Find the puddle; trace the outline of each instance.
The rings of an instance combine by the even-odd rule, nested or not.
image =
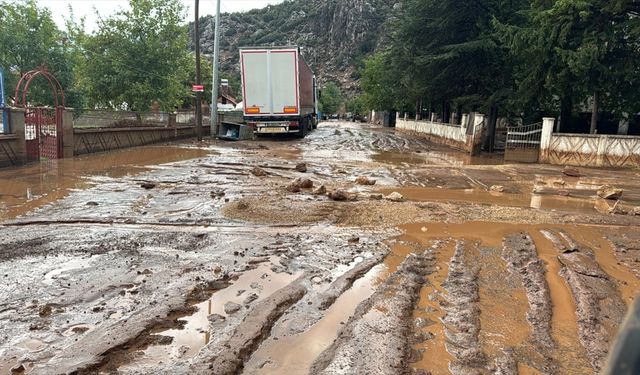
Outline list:
[[[618,288],[625,303],[630,306],[638,295],[638,291],[640,291],[640,281],[630,269],[619,262],[615,255],[615,251],[612,244],[605,238],[600,230],[588,230],[582,227],[576,226],[568,226],[565,230],[571,237],[593,249],[595,254],[596,260],[602,269],[609,275],[617,281]]]
[[[559,347],[553,351],[553,357],[561,364],[562,373],[571,374],[591,373],[592,369],[585,352],[579,340],[575,304],[571,291],[564,278],[559,275],[560,265],[557,259],[558,253],[551,242],[539,232],[544,229],[565,230],[577,241],[588,244],[594,248],[601,266],[622,284],[623,295],[629,299],[640,286],[640,281],[625,267],[617,265],[611,246],[602,236],[602,228],[595,226],[498,223],[487,222],[470,222],[461,224],[434,223],[420,224],[412,224],[401,226],[405,233],[401,239],[426,244],[439,239],[445,240],[450,238],[478,242],[484,247],[502,248],[502,239],[507,235],[523,231],[529,233],[533,239],[540,258],[545,262],[546,276],[552,302],[552,335]],[[506,290],[491,290],[492,284],[486,281],[491,280],[498,284],[504,284],[504,275],[508,274],[503,259],[497,254],[474,254],[486,269],[488,263],[494,263],[495,270],[482,270],[480,276],[481,326],[480,334],[485,343],[484,348],[489,354],[495,354],[506,346],[515,346],[526,341],[531,329],[525,319],[528,306],[524,288],[518,287],[516,302],[511,303],[515,297]],[[425,290],[432,294],[447,276],[442,269],[428,278],[436,287]],[[444,369],[444,364],[440,362],[431,363],[428,350],[423,360],[416,365],[425,364],[425,369],[440,373],[434,366]],[[437,331],[433,342],[428,342],[432,351],[438,352]],[[436,322],[441,331],[442,327],[436,310],[432,316],[425,316]],[[439,253],[437,266],[446,266],[448,260]],[[528,355],[529,349],[518,350],[518,355]],[[506,300],[510,301],[508,307],[502,303]],[[403,251],[409,251],[411,247],[404,247]],[[511,313],[514,308],[518,311],[515,315]],[[538,373],[532,369],[529,373]],[[424,297],[421,293],[421,304]]]
[[[267,375],[296,374],[303,374],[308,373],[312,363],[336,338],[338,332],[341,328],[341,323],[346,323],[353,314],[359,304],[373,294],[380,276],[385,270],[385,265],[377,265],[370,270],[361,278],[355,281],[352,287],[341,295],[325,313],[322,319],[305,332],[294,336],[283,337],[276,341],[272,341],[269,345],[263,345],[252,356],[253,360],[267,360],[267,364],[253,373]]]
[[[561,267],[557,259],[558,253],[553,244],[538,230],[529,231],[537,250],[539,258],[545,262],[546,274],[546,280],[550,290],[550,296],[552,303],[552,313],[551,330],[552,336],[558,347],[554,351],[555,357],[566,374],[574,374],[591,373],[592,369],[590,365],[585,351],[578,337],[578,328],[575,302],[570,288],[565,279],[559,274]],[[571,363],[571,367],[564,367],[565,363]]]
[[[421,187],[400,187],[396,188],[382,189],[378,192],[386,195],[395,191],[400,193],[407,199],[411,201],[426,202],[434,201],[455,202],[467,202],[488,205],[492,205],[508,207],[518,207],[551,210],[557,210],[574,211],[590,213],[595,212],[594,201],[590,199],[571,197],[549,195],[527,194],[515,194],[491,192],[483,190],[473,189],[452,189]]]
[[[424,153],[406,152],[380,152],[370,156],[374,161],[382,163],[397,165],[407,164],[412,165],[436,165],[440,166],[444,165],[449,166],[482,165],[500,165],[504,164],[503,158],[496,156],[477,156],[473,157],[462,152],[453,151],[449,152],[443,151],[429,151]]]
[[[65,266],[60,268],[55,269],[46,273],[42,279],[41,282],[47,285],[52,285],[57,279],[64,278],[63,274],[73,270],[84,268],[89,266],[93,258],[98,256],[95,255],[87,258],[79,258],[75,257],[71,258],[65,262]]]
[[[202,149],[168,145],[166,146],[151,146],[131,148],[104,153],[87,155],[68,159],[52,160],[20,167],[0,169],[0,221],[16,217],[37,208],[65,197],[74,189],[85,189],[93,184],[86,178],[92,176],[106,176],[114,178],[137,174],[148,170],[150,166],[207,156],[209,151]]]
[[[32,353],[34,353],[43,350],[47,345],[43,342],[37,339],[32,338],[28,338],[18,344],[18,346]]]
[[[422,318],[433,323],[421,330],[432,336],[432,338],[422,343],[414,345],[414,350],[423,350],[423,356],[421,360],[415,363],[411,364],[411,367],[425,370],[434,374],[449,374],[449,364],[453,358],[446,350],[445,344],[446,339],[443,325],[440,320],[446,315],[439,302],[446,293],[442,285],[447,277],[449,270],[448,263],[454,253],[455,247],[455,243],[451,241],[436,252],[437,267],[440,268],[426,278],[430,281],[422,288],[416,310],[414,311],[413,318]]]
[[[154,345],[147,348],[139,355],[139,360],[121,367],[124,368],[134,368],[138,365],[152,365],[174,357],[186,359],[195,357],[202,348],[209,343],[212,334],[208,317],[213,314],[228,316],[224,310],[224,306],[228,301],[243,305],[248,296],[254,293],[258,295],[252,304],[264,299],[297,279],[302,273],[291,274],[283,273],[273,273],[270,268],[273,264],[277,264],[277,258],[273,258],[271,262],[263,263],[255,269],[245,272],[227,288],[215,292],[210,299],[196,305],[197,311],[190,316],[179,319],[186,322],[184,329],[172,329],[156,333],[160,335],[173,337],[173,341],[168,345]],[[235,314],[240,314],[247,308],[243,307],[241,311]]]
[[[0,359],[0,375],[9,375],[14,374],[19,375],[28,374],[32,371],[34,366],[33,363],[27,362],[20,362],[17,358],[10,359]],[[21,363],[24,367],[26,371],[18,372],[12,372],[11,369],[18,367]]]

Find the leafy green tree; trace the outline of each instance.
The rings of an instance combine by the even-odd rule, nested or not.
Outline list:
[[[603,107],[609,112],[620,115],[626,112],[637,113],[639,100],[637,87],[640,82],[637,73],[640,69],[638,35],[633,33],[638,27],[638,17],[632,13],[638,9],[637,1],[624,0],[609,1],[601,0],[560,0],[552,2],[536,0],[526,12],[526,20],[520,24],[498,25],[502,38],[508,45],[513,56],[518,56],[517,72],[518,96],[525,107],[540,108],[542,112],[555,112],[559,109],[562,129],[567,130],[576,107],[591,103],[592,118],[591,131],[596,132],[599,112]]]
[[[362,71],[360,84],[363,91],[362,101],[364,106],[368,109],[377,110],[388,110],[394,107],[396,98],[394,95],[394,89],[398,83],[390,73],[391,62],[388,55],[384,53],[379,53],[369,58],[365,59],[364,66]]]
[[[12,1],[0,1],[0,64],[7,73],[5,85],[5,93],[8,98],[14,96],[16,85],[22,74],[44,65],[60,82],[65,91],[67,106],[77,106],[82,96],[75,91],[73,61],[69,56],[70,50],[66,34],[60,31],[52,19],[50,10],[43,8],[39,8],[35,0]],[[53,105],[53,98],[47,81],[38,77],[30,88],[28,99],[31,104],[38,105]]]
[[[351,113],[355,115],[363,115],[365,114],[367,110],[362,96],[357,96],[346,102],[346,111]]]
[[[322,112],[329,114],[334,114],[338,112],[343,102],[342,94],[339,87],[333,82],[328,82],[323,88],[321,92],[321,96],[319,100]]]
[[[109,108],[125,108],[138,111],[146,111],[155,100],[163,110],[173,110],[180,106],[185,97],[189,96],[190,87],[184,86],[190,79],[190,68],[192,60],[187,49],[187,27],[184,23],[185,10],[180,0],[130,0],[131,10],[121,10],[114,15],[99,22],[99,29],[96,34],[87,38],[85,46],[87,61],[83,70],[89,96],[92,102],[99,106]]]

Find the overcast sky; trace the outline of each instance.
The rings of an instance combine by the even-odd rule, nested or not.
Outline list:
[[[64,18],[69,16],[68,5],[72,5],[76,19],[85,16],[86,18],[87,31],[94,31],[96,20],[94,8],[103,16],[109,15],[121,8],[128,7],[128,0],[37,0],[38,4],[49,8],[52,12],[54,20],[60,27],[64,27]],[[262,8],[270,4],[275,4],[280,3],[284,0],[221,0],[221,12],[240,12],[257,8]],[[215,14],[215,0],[200,0],[200,15]],[[180,0],[189,8],[190,19],[194,18],[194,8],[195,0]]]

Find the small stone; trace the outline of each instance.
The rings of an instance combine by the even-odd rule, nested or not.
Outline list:
[[[597,194],[600,198],[612,200],[619,200],[622,196],[624,191],[622,189],[607,185],[600,187],[597,192]]]
[[[242,200],[238,202],[236,207],[237,207],[238,210],[245,210],[249,208],[249,204],[245,201]]]
[[[562,172],[565,175],[571,177],[581,177],[581,175],[580,171],[576,168],[566,166]]]
[[[635,216],[640,216],[640,207],[634,207],[636,208],[632,208],[634,209],[630,211],[631,214]]]
[[[423,328],[427,326],[428,325],[428,321],[426,319],[422,318],[419,317],[414,320],[414,326],[417,328]]]
[[[253,293],[249,295],[248,295],[243,302],[244,305],[250,304],[252,302],[258,299],[259,297],[257,294]]]
[[[26,370],[23,364],[21,364],[12,368],[11,369],[11,373],[22,373],[26,371]]]
[[[311,279],[311,281],[315,284],[321,284],[322,282],[322,278],[320,276],[316,276]]]
[[[359,239],[361,238],[353,236],[355,237],[352,237],[347,241],[352,244],[357,243],[361,240]]]
[[[90,201],[85,204],[88,206],[98,206],[99,204],[97,202],[93,201]]]
[[[331,200],[338,201],[347,201],[349,198],[347,194],[347,193],[342,190],[336,190],[330,193],[329,192],[329,197]]]
[[[316,195],[325,195],[327,192],[327,190],[325,186],[323,185],[321,185],[313,191],[313,194]]]
[[[382,200],[384,196],[381,194],[375,193],[377,194],[371,194],[369,195],[369,199],[374,200]]]
[[[143,183],[139,186],[147,190],[149,190],[154,189],[157,185],[154,183],[148,182],[144,182],[146,183]]]
[[[360,185],[372,186],[376,184],[376,180],[368,179],[370,178],[363,176],[361,176],[357,178],[355,182]]]
[[[44,305],[39,308],[39,316],[43,317],[51,315],[52,311],[52,309],[50,305]]]
[[[303,189],[309,189],[313,187],[313,183],[314,182],[309,179],[305,178],[299,178],[295,180],[286,188],[286,189],[291,192],[295,193],[300,191]]]
[[[252,168],[250,172],[255,176],[258,177],[263,177],[268,175],[268,174],[265,170],[261,168],[256,166],[257,167]]]
[[[208,316],[208,321],[215,324],[216,323],[225,321],[227,319],[223,316],[218,314],[213,314]]]
[[[295,170],[299,172],[303,173],[307,172],[307,167],[306,163],[299,163],[295,166]]]
[[[242,309],[242,305],[232,302],[227,302],[226,304],[225,302],[224,309],[225,313],[229,315],[237,312]]]
[[[500,185],[494,185],[490,187],[490,191],[494,192],[498,192],[501,193],[505,191],[505,190],[504,186]]]
[[[392,192],[392,193],[386,196],[385,199],[386,199],[393,202],[403,202],[405,199],[402,194],[401,194],[397,192]]]

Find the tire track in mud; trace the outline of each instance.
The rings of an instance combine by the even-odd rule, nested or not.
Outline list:
[[[567,281],[571,289],[576,304],[578,329],[580,340],[587,353],[594,372],[598,373],[604,365],[608,351],[617,333],[618,327],[624,317],[626,306],[616,285],[611,276],[604,272],[598,262],[592,249],[581,247],[567,233],[547,234],[554,237],[553,243],[561,243],[558,234],[569,245],[562,253],[558,255],[558,259],[562,266],[561,274]]]
[[[450,261],[448,274],[443,286],[447,293],[446,298],[447,304],[444,309],[446,313],[443,319],[447,339],[446,346],[448,352],[452,354],[454,360],[450,363],[449,368],[454,375],[480,372],[486,365],[487,357],[482,349],[479,337],[480,331],[480,296],[478,275],[479,268],[470,264],[465,258],[465,242],[458,241],[454,253]]]
[[[436,251],[437,266],[434,273],[428,276],[427,281],[420,293],[420,298],[414,312],[413,334],[411,338],[416,361],[411,364],[414,373],[419,374],[423,373],[444,374],[449,374],[449,364],[453,358],[446,348],[446,338],[442,321],[445,313],[444,309],[446,292],[442,285],[448,274],[449,270],[448,263],[453,255],[456,245],[452,240]]]
[[[244,374],[281,374],[285,373],[298,374],[308,373],[312,363],[336,338],[342,324],[352,316],[359,304],[374,293],[377,279],[384,267],[380,262],[382,258],[376,257],[363,261],[334,281],[328,289],[318,295],[311,290],[308,294],[287,312],[287,316],[279,321],[272,330],[271,337],[264,342],[245,365]]]
[[[309,374],[334,374],[338,373],[361,374],[405,374],[410,372],[408,363],[411,349],[408,341],[411,331],[411,317],[426,275],[432,272],[435,259],[431,251],[409,254],[394,273],[390,275],[366,301],[362,302],[340,332],[337,339],[312,364]]]
[[[234,330],[232,334],[228,339],[216,344],[213,348],[209,347],[206,354],[197,357],[189,368],[189,373],[200,374],[233,375],[241,372],[245,363],[260,345],[270,334],[272,327],[285,312],[305,295],[307,291],[298,281],[292,283],[276,292],[269,297],[257,304]]]

